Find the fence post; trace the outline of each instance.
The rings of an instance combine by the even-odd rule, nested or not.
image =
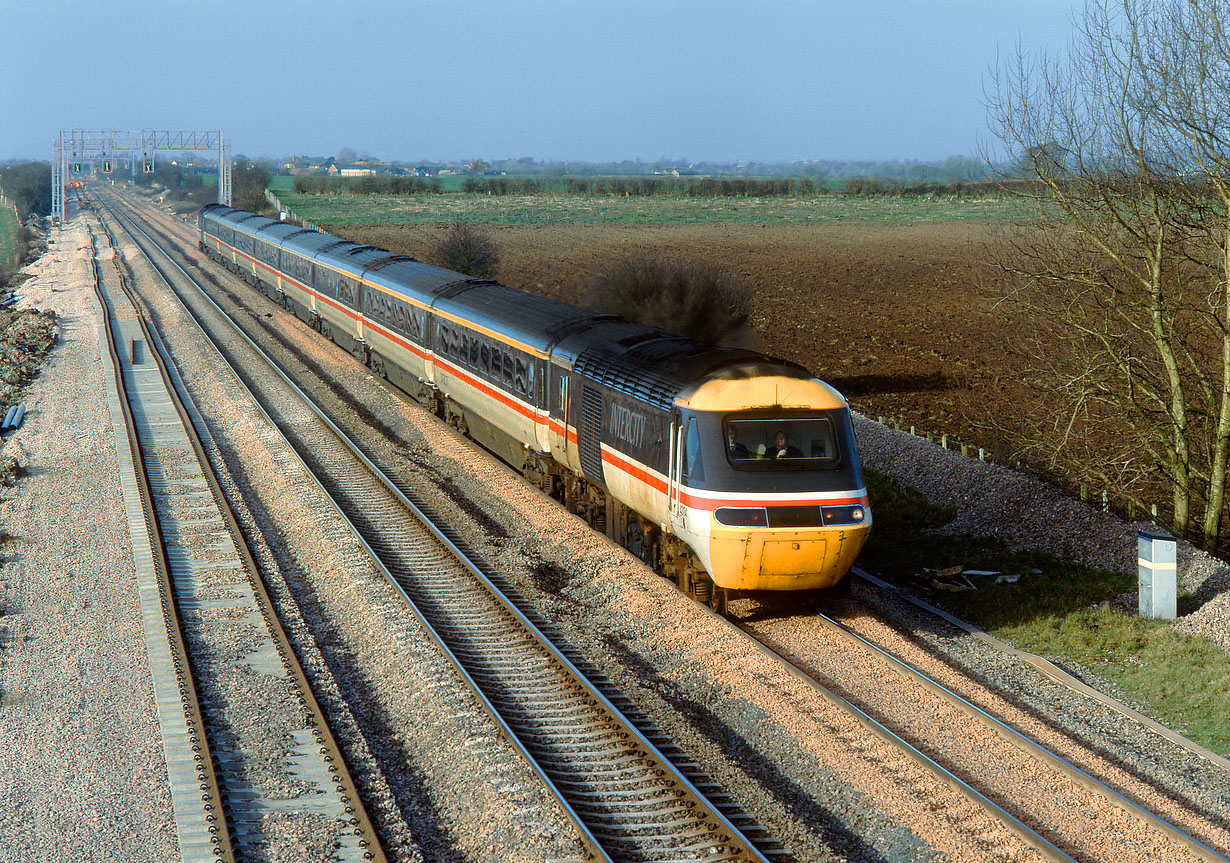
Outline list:
[[[941,436],[941,447],[946,450],[948,449],[948,437],[946,433]]]

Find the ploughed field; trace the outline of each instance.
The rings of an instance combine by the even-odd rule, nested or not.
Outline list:
[[[1022,366],[1007,343],[1029,329],[1027,320],[1011,320],[993,303],[1000,275],[988,264],[989,250],[1007,224],[1002,221],[941,220],[912,222],[736,223],[672,225],[648,224],[485,225],[501,251],[500,282],[583,305],[587,283],[605,265],[632,255],[659,254],[709,262],[737,276],[753,294],[752,328],[762,350],[801,364],[842,391],[857,410],[871,416],[899,417],[905,424],[996,450],[1000,438],[989,425],[1009,422],[1029,409],[1032,394],[1021,384]],[[333,233],[428,261],[441,226],[427,225],[334,226]]]

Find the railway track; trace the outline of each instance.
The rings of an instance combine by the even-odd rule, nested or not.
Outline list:
[[[909,743],[889,728],[893,723],[891,716],[881,723],[869,715],[877,709],[864,710],[853,704],[860,699],[853,692],[848,699],[831,690],[843,688],[839,684],[826,689],[825,699],[852,713],[863,726],[902,751],[933,775],[972,801],[1014,833],[1044,859],[1060,860],[1083,859],[1118,859],[1088,852],[1058,825],[1039,818],[1027,802],[1004,795],[1002,791],[980,782],[976,772],[956,765],[942,751],[933,751],[929,757],[921,752],[930,745],[913,738],[918,746]],[[1145,811],[1142,807],[1087,776],[1083,778],[1070,773],[1065,780],[1072,786],[1109,802],[1114,809],[1143,824],[1146,834],[1163,837],[1156,842],[1172,850],[1174,859],[1223,860],[1221,856],[1171,825]],[[866,650],[866,645],[859,645],[848,639],[841,650]],[[691,770],[693,784],[704,785],[698,767]],[[796,674],[806,678],[809,686],[818,685],[812,674],[796,670]],[[997,727],[992,736],[1014,736],[1010,729]],[[582,658],[570,652],[567,656],[575,666],[585,666]],[[1029,743],[1018,741],[1008,745],[1030,749]],[[1108,825],[1106,840],[1114,842],[1114,835]],[[1050,767],[1062,773],[1065,769],[1053,763]],[[998,853],[999,849],[988,847],[987,853]],[[610,700],[623,704],[613,693]],[[987,716],[987,727],[996,726]],[[884,668],[882,674],[896,674]],[[851,746],[864,745],[853,740]],[[953,704],[953,710],[964,711]]]
[[[1004,812],[1011,810],[1014,819],[1045,839],[1046,846],[1034,845],[1050,860],[1119,860],[1142,854],[1145,860],[1179,859],[1224,863],[1227,857],[1190,833],[960,695],[908,661],[896,656],[827,614],[816,613],[807,620],[822,630],[800,657],[788,643],[778,643],[769,627],[735,622],[763,650],[783,660],[798,678],[822,691],[826,699],[854,715],[865,727],[1002,821]],[[1188,821],[1200,823],[1199,816],[1187,812]],[[840,657],[840,663],[825,661],[824,656]]]
[[[185,861],[254,859],[271,846],[312,837],[343,861],[385,860],[333,739],[274,614],[211,471],[192,419],[194,409],[164,358],[165,351],[115,261],[111,234],[91,232],[95,291],[105,314],[108,352],[115,371],[116,401],[112,408],[125,477],[122,490],[133,538],[142,614],[181,855]]]
[[[417,502],[414,490],[391,478],[250,340],[266,369],[227,357],[258,403],[403,595],[408,609],[426,626],[476,692],[508,740],[520,751],[572,819],[589,854],[608,860],[788,860],[785,850],[727,798],[710,797],[716,790],[693,763],[685,763],[660,734],[623,714],[617,697],[611,698],[508,599],[491,580],[485,564]],[[177,292],[195,282],[130,221],[134,239]],[[207,336],[214,325],[194,312]]]

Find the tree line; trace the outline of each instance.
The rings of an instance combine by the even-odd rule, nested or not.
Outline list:
[[[853,178],[834,184],[808,177],[789,178],[659,177],[593,177],[581,176],[557,178],[502,176],[498,177],[466,177],[461,184],[462,193],[501,196],[569,195],[693,197],[804,197],[822,195],[914,197],[939,196],[964,197],[983,197],[1000,193],[1003,183],[987,181],[905,181],[868,178]],[[387,194],[391,195],[440,194],[445,191],[439,178],[391,176],[346,177],[300,176],[293,181],[293,192],[302,195],[354,194]]]
[[[52,201],[52,172],[50,163],[40,162],[26,162],[7,165],[0,170],[0,190],[16,205],[23,223],[32,213],[44,218],[50,214]]]

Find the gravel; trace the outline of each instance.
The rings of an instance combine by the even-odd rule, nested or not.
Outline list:
[[[406,476],[418,481],[421,491],[465,533],[560,635],[637,697],[639,705],[730,788],[748,810],[765,816],[779,836],[808,859],[836,854],[853,859],[922,859],[940,849],[950,856],[985,860],[988,850],[963,834],[954,838],[951,823],[980,815],[949,816],[963,805],[921,777],[912,777],[908,795],[875,763],[851,764],[850,750],[877,752],[857,731],[837,731],[842,721],[770,667],[732,645],[725,629],[714,630],[707,612],[686,601],[630,557],[526,487],[504,467],[456,441],[452,433],[376,384],[343,354],[291,320],[282,329],[347,399],[325,399],[341,415],[362,404],[365,424],[382,430],[368,441],[389,461],[406,460]],[[1035,506],[1039,495],[1026,478],[998,466],[956,456],[952,464],[943,460],[944,450],[905,434],[875,440],[878,429],[860,419],[860,442],[872,465],[891,474],[894,457],[904,480],[943,500],[928,460],[936,457],[960,497],[963,521],[1013,540],[1011,533],[993,529],[997,518],[1014,527],[1022,524],[1017,515]],[[1182,749],[1157,756],[1187,794],[1217,773]],[[965,651],[1006,678],[1034,678],[1026,688],[1039,689],[1036,674],[990,650],[970,646]],[[1055,521],[1077,524],[1067,538],[1071,547],[1094,536],[1082,519],[1101,523],[1106,517],[1065,500],[1071,512],[1056,511]],[[1122,566],[1134,565],[1135,526],[1121,526],[1115,535],[1126,540]],[[240,287],[236,296],[259,318],[267,304]],[[1203,806],[1211,815],[1225,810],[1217,791],[1205,795]],[[1078,708],[1060,726],[1080,729],[1086,719]],[[985,487],[1001,477],[1006,486],[1004,503]],[[956,471],[984,472],[962,490]],[[1133,752],[1153,755],[1140,730]],[[921,633],[944,629],[929,619],[916,622]],[[1113,735],[1099,751],[1098,755],[1115,754]]]
[[[861,457],[866,465],[920,491],[934,504],[955,508],[957,517],[942,529],[945,533],[997,537],[1015,546],[1051,552],[1087,566],[1116,572],[1135,573],[1137,568],[1137,530],[1154,527],[1150,522],[1128,522],[1069,497],[1053,486],[1003,466],[945,450],[926,439],[895,430],[856,415],[855,423]],[[1183,541],[1178,542],[1178,580],[1180,587],[1192,593],[1200,607],[1175,622],[1176,631],[1207,638],[1225,649],[1230,649],[1230,566]],[[1136,608],[1134,593],[1121,604]]]
[[[220,374],[218,358],[174,300],[163,290],[142,290],[147,306],[173,350],[180,371],[211,433],[210,447],[224,475],[224,490],[253,552],[284,625],[295,637],[296,650],[338,740],[391,860],[532,860],[577,858],[579,851],[575,832],[416,621],[298,461],[228,371]],[[236,336],[223,339],[223,349],[251,357],[250,349]],[[145,267],[131,259],[138,274]]]
[[[2,493],[0,521],[15,538],[6,545],[0,576],[0,748],[6,768],[0,772],[0,856],[6,859],[163,861],[175,858],[177,848],[165,768],[137,601],[137,589],[119,483],[100,349],[100,316],[90,285],[88,240],[82,223],[76,221],[60,233],[53,251],[28,267],[21,304],[56,312],[60,337],[26,394],[27,416],[20,430],[6,438],[2,452],[23,465],[17,486]]]
[[[368,443],[384,461],[395,463],[528,601],[534,614],[607,676],[803,860],[1037,860],[975,808],[886,749],[755,650],[737,633],[482,453],[475,450],[314,333],[214,268],[257,319],[268,313],[350,402],[321,387],[321,396],[340,416],[363,404]],[[34,433],[51,402],[40,403],[18,437],[35,471],[0,503],[6,523],[39,551],[5,563],[0,600],[21,612],[20,633],[40,636],[28,642],[9,636],[0,649],[0,744],[16,766],[0,776],[0,848],[20,848],[26,858],[170,859],[174,848],[168,813],[160,809],[153,721],[138,632],[122,636],[135,611],[114,477],[114,458],[90,391],[66,371],[97,366],[97,332],[77,333],[83,322],[96,328],[89,295],[36,293],[27,283],[28,302],[76,297],[78,316],[64,318],[65,344],[78,335],[89,349],[75,359],[58,348],[34,385],[74,414],[54,423],[36,449]],[[180,362],[211,418],[215,455],[229,467],[228,496],[249,502],[237,512],[288,625],[308,644],[303,660],[366,778],[378,825],[403,839],[393,859],[527,860],[570,855],[568,829],[539,795],[536,784],[466,697],[354,543],[330,524],[321,500],[306,492],[250,411],[236,410],[234,393],[199,348]],[[1015,543],[1059,551],[1087,564],[1130,571],[1135,567],[1135,527],[1081,506],[1047,487],[997,465],[980,462],[858,419],[860,443],[867,464],[960,511],[950,530],[988,533]],[[1100,755],[1120,758],[1127,773],[1203,808],[1210,818],[1226,818],[1225,781],[1185,753],[1163,752],[1112,714],[1085,715],[1054,686],[932,619],[892,604],[891,597],[880,601],[903,641],[1002,687],[1017,709]],[[131,772],[118,792],[102,748],[82,743],[80,754],[46,753],[31,742],[90,739],[60,730],[84,722],[113,737]],[[1179,570],[1184,586],[1212,597],[1226,585],[1227,569],[1185,546]],[[1214,600],[1176,624],[1215,636]],[[79,663],[114,663],[121,670],[74,685]],[[68,800],[108,800],[101,828]],[[77,562],[90,587],[73,595],[61,573]],[[84,494],[101,518],[72,518]],[[106,723],[79,706],[109,704]],[[53,493],[66,469],[71,493]],[[69,247],[70,224],[55,254]],[[64,600],[92,605],[60,610]],[[9,693],[26,691],[15,708]]]

